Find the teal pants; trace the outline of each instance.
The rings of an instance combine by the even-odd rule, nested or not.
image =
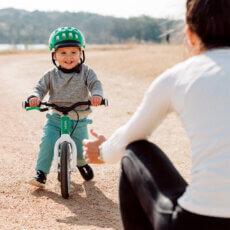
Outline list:
[[[46,117],[47,117],[47,121],[43,128],[43,136],[41,140],[40,149],[38,156],[36,167],[37,168],[34,169],[43,171],[45,173],[49,173],[51,166],[54,154],[54,147],[55,143],[60,136],[61,132],[61,116],[57,114],[47,114]],[[87,164],[83,156],[82,144],[82,140],[84,139],[88,139],[88,132],[87,125],[92,123],[92,120],[88,119],[81,119],[83,120],[79,120],[77,127],[71,137],[74,141],[76,143],[77,149],[77,165],[80,166]],[[77,122],[75,120],[71,120],[70,123],[70,131],[71,133],[74,128]]]

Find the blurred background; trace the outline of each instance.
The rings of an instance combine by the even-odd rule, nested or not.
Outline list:
[[[86,0],[82,1],[76,0],[54,1],[41,0],[39,1],[15,0],[0,0],[0,51],[12,49],[22,50],[27,49],[47,49],[48,39],[51,32],[58,27],[67,26],[71,26],[76,27],[84,33],[87,45],[92,44],[112,44],[135,43],[180,43],[183,39],[183,35],[185,4],[186,0],[144,0],[140,1],[124,0],[109,1],[103,0]]]

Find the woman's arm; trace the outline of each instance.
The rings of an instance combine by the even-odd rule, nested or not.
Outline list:
[[[112,163],[116,162],[120,160],[125,149],[128,144],[134,141],[142,139],[147,139],[152,132],[160,123],[165,116],[170,112],[172,108],[171,103],[172,92],[174,88],[174,82],[173,78],[169,76],[169,71],[167,71],[157,78],[151,85],[147,91],[141,104],[137,110],[131,118],[125,125],[121,127],[106,141],[101,144],[101,152],[103,160],[108,163]],[[90,153],[86,156],[90,159]]]

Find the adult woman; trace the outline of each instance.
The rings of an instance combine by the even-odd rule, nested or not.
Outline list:
[[[105,162],[114,162],[122,157],[122,171],[120,181],[120,206],[122,219],[125,229],[230,229],[230,113],[230,69],[229,65],[230,55],[230,22],[229,18],[230,6],[230,0],[187,0],[186,22],[187,26],[186,32],[190,53],[192,57],[168,70],[156,79],[149,88],[142,103],[132,118],[106,141],[103,136],[98,136],[94,133],[97,138],[95,142],[84,142],[84,148],[87,156],[92,162],[97,162],[96,158],[98,154],[97,146],[104,142],[100,148],[100,154]],[[188,185],[163,152],[155,145],[145,140],[161,121],[170,111],[175,111],[181,119],[191,143],[192,155],[191,181]]]

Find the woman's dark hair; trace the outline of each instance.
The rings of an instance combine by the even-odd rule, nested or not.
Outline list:
[[[204,48],[208,49],[222,47],[230,47],[230,0],[187,0],[186,7],[187,7],[186,18],[186,22],[188,26],[192,31],[196,33],[201,40],[204,46]]]

